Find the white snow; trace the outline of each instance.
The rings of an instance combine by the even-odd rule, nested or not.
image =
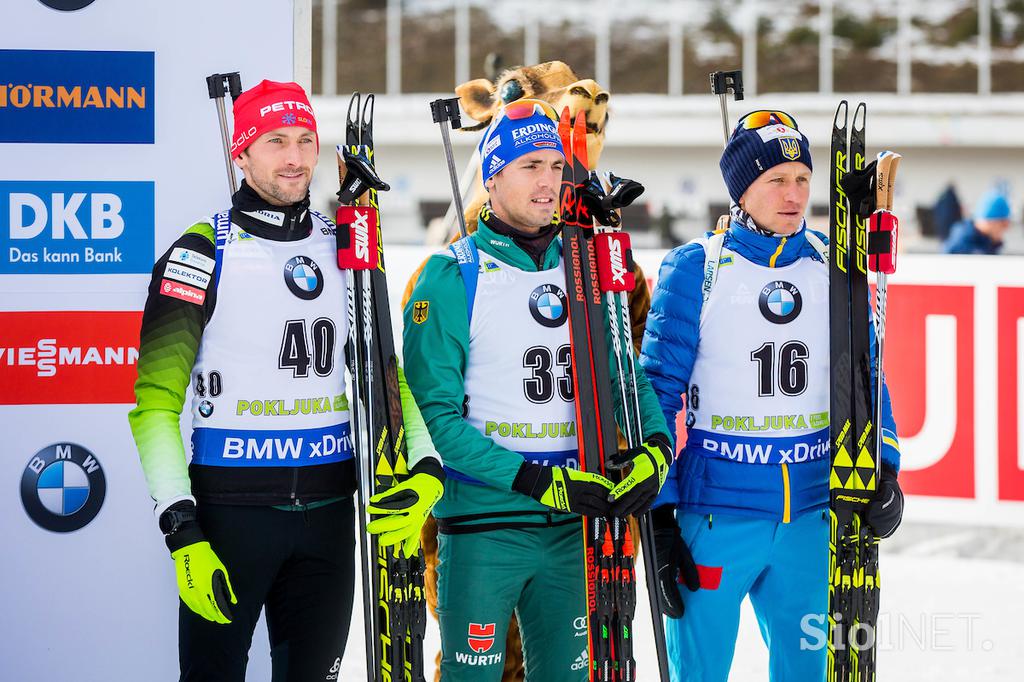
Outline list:
[[[1024,601],[1024,531],[956,527],[906,523],[892,540],[882,542],[882,611],[879,621],[879,679],[907,682],[983,682],[1019,679],[1024,665],[1024,622],[1018,612]],[[767,654],[748,601],[744,605],[731,682],[767,681]],[[638,566],[638,616],[635,626],[639,681],[657,679],[654,645],[646,605],[642,566]],[[361,608],[357,605],[340,680],[362,680],[365,676],[364,669]],[[440,645],[436,621],[429,617],[425,658],[431,663]],[[428,668],[427,678],[432,680],[433,668]]]

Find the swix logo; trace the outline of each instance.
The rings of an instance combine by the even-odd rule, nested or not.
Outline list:
[[[251,126],[249,129],[241,131],[237,137],[232,141],[231,148],[232,154],[235,150],[235,149],[242,145],[255,136],[257,132],[256,126]]]
[[[611,268],[612,279],[617,285],[625,286],[625,278],[627,271],[625,264],[621,243],[617,240],[609,240],[609,253]]]
[[[369,215],[368,211],[355,211],[355,220],[352,225],[354,241],[355,255],[359,259],[369,263]]]
[[[470,623],[468,627],[468,636],[467,641],[470,649],[479,654],[485,653],[490,650],[494,643],[495,629],[495,623],[484,624]]]
[[[141,312],[74,312],[0,312],[0,328],[4,329],[0,347],[0,384],[6,388],[0,395],[0,404],[44,404],[129,403],[134,401],[133,388],[139,354],[138,343]]]

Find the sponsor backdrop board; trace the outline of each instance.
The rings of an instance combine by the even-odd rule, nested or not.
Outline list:
[[[207,74],[239,70],[245,87],[262,78],[293,80],[293,1],[259,0],[199,4],[132,0],[4,0],[0,5],[0,160],[0,429],[5,442],[0,461],[2,536],[8,548],[2,570],[8,616],[0,638],[1,679],[72,679],[96,681],[177,679],[177,601],[173,565],[160,537],[127,423],[138,352],[138,329],[153,260],[193,221],[227,206],[227,184],[215,107],[206,94]],[[270,679],[266,632],[262,626],[255,636],[250,679]]]

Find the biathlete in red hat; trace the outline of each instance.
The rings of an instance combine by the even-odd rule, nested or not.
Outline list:
[[[195,222],[155,263],[142,324],[135,409],[128,416],[159,524],[175,565],[179,592],[179,655],[182,680],[244,681],[251,637],[261,611],[265,608],[275,680],[337,680],[349,628],[354,588],[354,515],[352,497],[356,484],[344,371],[349,273],[336,267],[335,226],[329,218],[310,209],[308,190],[320,150],[315,115],[303,90],[298,84],[264,81],[235,100],[231,155],[245,177],[228,210]],[[407,556],[414,554],[423,521],[441,495],[444,473],[422,419],[400,372],[400,383],[411,477],[381,496],[399,495],[409,506],[393,503],[386,523],[369,524],[383,545],[404,543]],[[191,384],[192,458],[186,457],[179,425],[180,414]]]

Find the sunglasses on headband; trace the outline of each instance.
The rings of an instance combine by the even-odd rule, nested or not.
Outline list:
[[[782,124],[797,130],[799,129],[794,118],[785,112],[769,110],[759,110],[747,114],[739,120],[738,127],[750,130],[757,129],[770,124]]]
[[[507,104],[503,107],[502,114],[511,119],[516,120],[528,118],[538,113],[545,116],[554,121],[558,121],[558,116],[553,107],[546,102],[536,99],[531,99],[521,99]]]

